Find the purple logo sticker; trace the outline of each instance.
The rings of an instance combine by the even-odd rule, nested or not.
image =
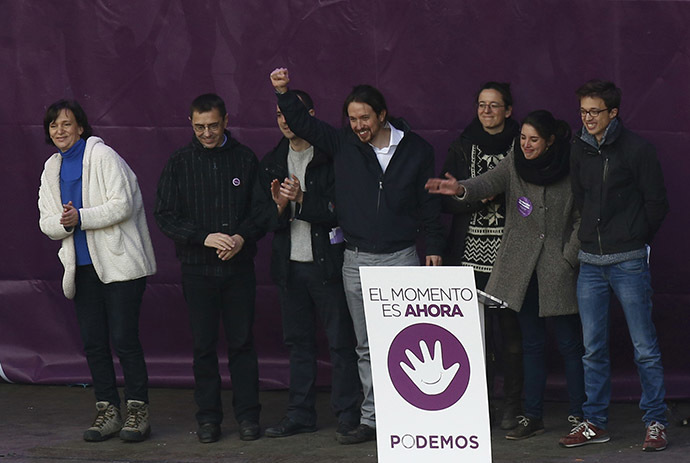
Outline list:
[[[236,187],[240,186],[241,181],[240,180],[240,179],[236,177],[232,179],[232,184]]]
[[[533,209],[533,205],[529,198],[523,196],[523,197],[518,198],[517,203],[518,212],[524,217],[526,217],[530,215]]]
[[[449,331],[437,325],[424,323],[409,326],[400,332],[391,343],[388,354],[388,369],[393,386],[405,401],[418,408],[431,411],[443,410],[455,404],[464,394],[469,384],[470,374],[469,358],[461,342]]]

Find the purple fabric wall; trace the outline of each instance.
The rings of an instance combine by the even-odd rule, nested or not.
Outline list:
[[[320,117],[340,125],[340,105],[353,84],[370,83],[384,91],[392,114],[402,116],[435,146],[440,167],[449,143],[473,117],[473,93],[483,80],[511,81],[517,119],[532,109],[545,108],[579,128],[574,88],[592,77],[612,79],[623,89],[622,120],[658,146],[672,209],[655,242],[652,257],[656,321],[664,357],[669,396],[690,398],[690,370],[687,359],[689,254],[688,240],[682,238],[690,223],[684,204],[690,197],[686,177],[690,163],[685,157],[690,140],[690,35],[690,4],[679,1],[472,1],[314,0],[290,1],[155,1],[123,2],[85,0],[63,2],[6,1],[1,4],[0,47],[0,134],[4,172],[0,193],[5,203],[1,232],[3,249],[0,270],[0,376],[15,382],[56,383],[89,381],[72,306],[61,294],[57,244],[39,233],[36,198],[42,164],[54,150],[44,144],[41,124],[46,105],[62,97],[76,98],[82,103],[98,135],[121,154],[138,174],[148,214],[160,272],[150,279],[142,310],[141,333],[153,385],[191,385],[191,343],[172,243],[159,232],[151,217],[158,177],[169,155],[193,136],[187,120],[188,105],[197,94],[214,91],[227,101],[232,133],[261,157],[280,139],[275,123],[275,99],[267,76],[274,67],[289,66],[294,86],[311,91]],[[264,239],[257,260],[259,286],[256,331],[262,387],[284,387],[287,381],[286,352],[283,348],[276,292],[268,277],[269,239]],[[639,394],[629,338],[620,311],[615,311],[611,334],[617,398],[633,398]],[[327,366],[324,362],[320,384],[328,384]],[[563,391],[554,381],[551,391]]]

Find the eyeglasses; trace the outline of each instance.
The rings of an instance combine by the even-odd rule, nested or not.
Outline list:
[[[493,102],[489,103],[483,102],[479,102],[475,104],[479,110],[484,111],[484,110],[489,109],[492,111],[505,107],[505,105],[500,104]]]
[[[199,124],[193,124],[193,129],[195,132],[200,134],[205,132],[207,130],[210,132],[217,132],[220,128],[222,123],[218,122],[214,122],[216,123],[206,124],[207,125]]]
[[[587,115],[591,116],[592,118],[596,118],[601,113],[605,111],[609,111],[609,109],[608,108],[600,109],[595,109],[585,110],[584,108],[580,108],[579,112],[580,112],[581,117],[583,118]]]

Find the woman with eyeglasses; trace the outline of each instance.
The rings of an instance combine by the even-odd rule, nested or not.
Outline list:
[[[563,358],[570,406],[568,420],[573,425],[582,420],[582,405],[585,399],[582,359],[583,351],[576,296],[577,256],[579,245],[577,234],[580,217],[574,206],[569,177],[569,154],[571,130],[566,122],[555,119],[549,111],[539,110],[530,113],[523,119],[520,134],[520,147],[508,155],[493,169],[477,177],[459,181],[448,172],[444,178],[429,179],[425,187],[431,193],[448,195],[460,203],[472,202],[504,193],[506,197],[506,217],[503,235],[492,272],[486,287],[486,292],[507,302],[510,309],[516,311],[522,332],[525,398],[518,426],[505,436],[510,440],[520,440],[543,433],[543,400],[546,383],[546,319],[550,322],[555,332],[559,350]]]
[[[513,102],[510,84],[490,81],[481,86],[475,100],[476,116],[451,145],[441,175],[448,173],[460,180],[476,177],[496,167],[501,160],[517,148],[520,129],[519,123],[512,118]],[[451,228],[443,261],[447,265],[462,265],[473,267],[477,289],[484,290],[492,270],[505,225],[506,207],[504,194],[499,194],[492,198],[461,202],[445,196],[442,202],[444,212],[451,214]],[[486,365],[491,418],[496,408],[494,401],[494,384],[496,365],[503,372],[503,394],[504,398],[500,415],[500,428],[507,431],[518,426],[517,416],[522,414],[521,404],[523,376],[521,331],[516,313],[506,308],[485,310]],[[499,327],[501,349],[498,353],[493,329]]]
[[[143,441],[150,433],[148,405],[148,376],[142,348],[139,339],[139,314],[147,276],[155,273],[156,265],[144,211],[141,193],[135,175],[123,159],[101,139],[92,135],[92,129],[81,106],[74,100],[60,100],[49,106],[44,117],[45,141],[59,150],[45,162],[39,190],[40,228],[49,238],[63,242],[57,255],[64,266],[63,291],[67,299],[74,299],[77,318],[97,401],[97,414],[92,426],[85,431],[83,437],[87,441],[103,441],[115,435],[126,441]],[[120,411],[120,401],[111,351],[111,343],[123,370],[125,383],[126,417],[123,423]]]

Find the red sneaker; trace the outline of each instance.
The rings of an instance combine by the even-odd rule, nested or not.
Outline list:
[[[654,421],[647,427],[646,436],[642,448],[643,451],[659,451],[664,450],[667,446],[668,442],[664,425],[658,422]]]
[[[607,431],[594,425],[588,421],[583,421],[572,429],[570,433],[559,440],[559,444],[563,447],[570,448],[595,443],[604,443],[609,441],[610,437]]]

